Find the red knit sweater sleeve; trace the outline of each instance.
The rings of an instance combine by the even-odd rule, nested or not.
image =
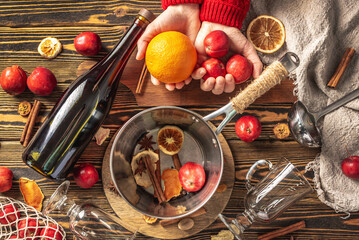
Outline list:
[[[162,7],[165,11],[166,10],[168,6],[173,5],[187,3],[191,3],[202,4],[203,0],[162,0]]]
[[[250,4],[250,0],[203,0],[201,9],[200,16],[201,21],[206,21],[213,22],[225,25],[232,27],[241,28],[244,19],[249,9]]]

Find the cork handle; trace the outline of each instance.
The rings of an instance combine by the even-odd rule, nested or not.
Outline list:
[[[244,110],[257,99],[288,76],[289,72],[295,69],[299,64],[299,58],[293,53],[287,53],[278,61],[274,62],[266,68],[258,78],[254,80],[243,90],[234,97],[231,101],[233,107],[237,113],[243,113]]]

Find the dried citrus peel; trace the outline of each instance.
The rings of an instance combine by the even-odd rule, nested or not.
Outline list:
[[[94,137],[96,140],[96,144],[98,145],[102,145],[105,140],[109,137],[110,133],[110,129],[108,128],[106,128],[100,127],[96,133],[95,133]]]
[[[30,179],[21,177],[19,183],[20,186],[20,190],[23,196],[26,203],[30,206],[34,207],[37,211],[41,211],[42,207],[42,203],[44,198],[44,196],[41,190],[35,181],[31,180]]]
[[[158,219],[156,218],[150,217],[146,215],[143,215],[143,218],[145,222],[149,224],[153,224],[157,222]]]
[[[171,198],[179,196],[181,194],[182,186],[180,183],[179,178],[179,174],[177,170],[175,169],[167,169],[165,170],[164,170],[161,177],[164,181],[165,191],[164,189],[164,194],[166,198],[166,199],[168,202]]]

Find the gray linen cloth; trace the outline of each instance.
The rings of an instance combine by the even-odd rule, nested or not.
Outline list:
[[[286,30],[286,43],[278,52],[271,54],[261,54],[262,61],[269,64],[283,55],[286,51],[292,51],[300,57],[301,63],[296,70],[296,88],[295,92],[299,99],[313,112],[317,111],[355,89],[359,87],[359,62],[358,58],[359,46],[359,0],[306,0],[302,1],[284,0],[252,0],[250,10],[243,25],[246,27],[250,21],[259,15],[270,15],[276,17],[282,21]],[[321,201],[337,211],[348,212],[359,211],[359,180],[354,180],[347,177],[341,172],[341,160],[349,156],[345,147],[346,145],[351,155],[359,155],[359,100],[357,99],[326,116],[318,123],[322,133],[322,146],[320,155],[307,165],[307,169],[312,169],[315,175],[314,180],[318,196]],[[334,73],[347,47],[352,47],[357,51],[336,89],[327,88],[326,84]]]

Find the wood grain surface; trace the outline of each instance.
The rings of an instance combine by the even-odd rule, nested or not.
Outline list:
[[[36,66],[48,67],[57,77],[58,85],[53,93],[47,97],[35,96],[28,90],[16,97],[10,96],[0,89],[0,166],[10,167],[14,174],[13,189],[1,195],[23,200],[18,185],[19,177],[26,177],[36,180],[47,199],[60,183],[43,177],[25,165],[21,159],[23,149],[19,141],[26,119],[17,113],[18,103],[24,100],[32,102],[37,99],[43,103],[36,125],[36,130],[70,83],[75,79],[78,66],[84,61],[98,61],[115,45],[141,8],[145,7],[157,14],[162,12],[160,0],[148,0],[66,1],[49,0],[45,1],[17,1],[0,1],[0,70],[12,65],[19,65],[30,74]],[[265,100],[261,99],[247,109],[244,114],[250,114],[259,118],[262,124],[262,135],[255,141],[249,144],[239,140],[234,131],[234,123],[241,116],[237,116],[224,129],[222,133],[228,142],[234,158],[236,176],[232,196],[223,213],[232,218],[244,210],[243,199],[246,192],[244,185],[244,177],[248,169],[256,160],[265,158],[274,162],[284,155],[303,172],[307,163],[315,158],[319,150],[305,148],[296,143],[291,136],[283,140],[277,140],[274,136],[272,129],[279,122],[286,122],[287,113],[294,99],[292,95],[293,87],[289,81],[276,88]],[[347,220],[347,213],[338,213],[320,202],[313,192],[290,208],[274,222],[268,225],[254,224],[245,234],[247,239],[256,239],[258,235],[302,220],[306,221],[307,228],[277,239],[290,239],[290,235],[297,239],[359,239],[359,213],[352,213]],[[137,80],[143,63],[131,60],[126,69],[111,111],[103,126],[111,129],[111,135],[100,147],[92,141],[78,161],[79,164],[86,162],[93,164],[101,174],[102,160],[110,138],[130,117],[142,110],[146,109],[148,105],[141,103],[140,97],[133,95],[133,86],[126,81]],[[155,98],[161,101],[161,105],[180,105],[204,116],[217,109],[232,95],[216,97],[198,90],[195,83],[184,90],[173,94],[166,91],[162,86],[155,88],[147,83],[144,89],[144,95],[151,95],[149,89],[156,92]],[[75,184],[71,175],[68,176],[71,183],[69,194],[76,201],[89,201],[109,212],[113,213],[104,193],[101,180],[90,189],[82,189]],[[99,34],[103,42],[103,48],[100,54],[90,58],[79,55],[74,51],[73,40],[82,31],[93,31]],[[42,39],[49,36],[56,37],[62,42],[64,49],[58,57],[52,60],[45,60],[37,52],[37,46]],[[206,229],[186,239],[207,239],[226,228],[218,219]],[[68,239],[74,239],[68,228],[67,218],[59,213],[52,216],[67,229]],[[193,101],[181,102],[182,92],[188,99]],[[224,116],[220,116],[213,121],[216,126]],[[137,239],[150,239],[141,234]],[[311,180],[311,173],[306,173]],[[257,178],[263,176],[262,172]]]

